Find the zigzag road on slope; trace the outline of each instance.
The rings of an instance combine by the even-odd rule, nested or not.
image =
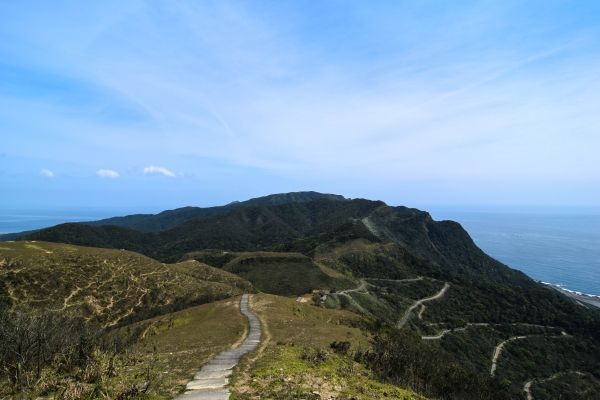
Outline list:
[[[186,386],[186,392],[176,397],[179,400],[228,400],[231,393],[226,387],[233,369],[239,362],[243,356],[257,348],[260,342],[261,336],[261,327],[258,318],[248,310],[248,304],[249,294],[244,294],[240,302],[240,309],[243,315],[247,317],[250,325],[250,330],[248,335],[240,346],[223,352],[216,356],[204,366],[195,374],[193,379]]]
[[[446,282],[444,286],[436,295],[426,298],[418,300],[407,310],[405,314],[395,327],[399,329],[402,328],[407,321],[410,315],[413,310],[424,302],[431,301],[439,298],[444,295],[444,294],[450,286],[449,283]]]
[[[340,294],[346,294],[352,292],[354,292],[362,290],[365,286],[365,281],[362,279],[360,279],[360,284],[357,288],[353,289],[351,289],[340,292]]]
[[[440,339],[447,334],[453,332],[459,331],[463,331],[467,329],[467,327],[462,327],[464,328],[456,328],[452,330],[450,329],[443,330],[441,333],[435,336],[422,336],[421,338],[424,340],[435,340]]]
[[[548,378],[538,381],[537,380],[537,384],[552,380],[565,374],[572,373],[578,375],[584,375],[584,373],[577,371],[567,371],[563,372],[560,372]],[[523,390],[524,390],[526,394],[527,400],[532,400],[534,399],[531,393],[531,386],[534,382],[533,380],[525,383]]]
[[[482,326],[497,325],[501,324],[487,323],[468,323],[465,327],[450,329],[443,330],[440,334],[433,336],[422,336],[422,339],[427,340],[431,340],[440,339],[444,336],[449,333],[460,331],[464,331],[470,326]],[[553,329],[557,327],[539,325],[524,323],[514,323],[510,325],[516,326],[517,325],[531,326],[543,328],[551,328]]]
[[[409,282],[423,280],[423,278],[424,277],[420,276],[416,278],[401,279],[397,279],[377,278],[367,278],[365,279],[372,280],[388,281],[399,282]]]
[[[520,339],[524,339],[530,337],[537,336],[541,335],[530,335],[526,336],[518,336],[512,337],[500,343],[495,349],[494,354],[492,360],[492,365],[489,373],[493,376],[495,375],[495,371],[497,367],[497,360],[501,352],[504,347],[508,342]],[[567,333],[563,331],[561,336],[548,336],[551,338],[560,338],[571,337]]]

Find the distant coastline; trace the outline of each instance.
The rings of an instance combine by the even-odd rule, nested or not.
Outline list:
[[[580,292],[574,291],[564,288],[560,285],[546,282],[538,281],[541,283],[553,289],[558,291],[575,300],[581,302],[600,308],[600,296],[582,293]]]

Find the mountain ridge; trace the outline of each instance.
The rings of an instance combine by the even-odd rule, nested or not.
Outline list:
[[[192,219],[222,214],[235,210],[257,205],[275,205],[290,202],[304,202],[322,198],[327,198],[338,201],[346,201],[345,196],[311,191],[300,191],[267,195],[243,201],[234,201],[222,206],[202,207],[188,206],[170,210],[165,210],[156,214],[134,214],[118,217],[112,217],[94,221],[86,221],[77,223],[93,226],[100,226],[113,225],[145,232],[158,232],[174,228],[178,225]],[[19,232],[0,234],[0,242],[7,241],[12,241],[46,228],[38,229]]]
[[[285,203],[267,206],[250,206],[222,214],[189,220],[167,231],[146,233],[131,229],[111,225],[95,226],[80,224],[64,224],[38,231],[22,239],[41,240],[88,246],[132,250],[165,262],[176,262],[186,253],[208,249],[217,249],[231,251],[303,251],[289,247],[295,241],[314,238],[310,245],[314,248],[327,237],[331,239],[340,235],[347,235],[368,240],[390,241],[414,254],[431,261],[449,270],[501,282],[513,281],[529,285],[533,281],[521,272],[510,268],[487,255],[477,247],[466,231],[457,222],[443,221],[434,221],[428,213],[413,208],[388,206],[384,202],[361,199],[338,201],[327,198],[320,198],[312,201]]]

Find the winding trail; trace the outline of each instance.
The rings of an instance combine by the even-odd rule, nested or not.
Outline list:
[[[366,283],[365,282],[363,279],[360,279],[360,284],[357,288],[353,289],[346,290],[339,293],[340,294],[346,294],[352,292],[356,292],[362,290],[365,286]]]
[[[538,381],[529,381],[525,383],[523,390],[524,390],[526,394],[527,400],[534,400],[533,396],[531,393],[531,387],[534,382],[541,383],[554,379],[563,375],[571,373],[579,375],[585,375],[584,373],[577,371],[566,371],[564,372],[560,372],[548,378]]]
[[[462,327],[460,328],[448,329],[441,331],[438,335],[434,336],[422,336],[421,338],[424,340],[435,340],[440,339],[444,336],[449,333],[460,331],[464,331],[468,328],[466,327]]]
[[[424,340],[435,340],[440,339],[448,333],[449,333],[452,331],[448,329],[446,330],[444,330],[439,334],[435,336],[422,336],[421,338]]]
[[[493,377],[495,375],[495,371],[497,367],[497,360],[503,348],[508,342],[520,339],[524,339],[528,337],[529,336],[516,336],[508,339],[500,343],[495,349],[494,354],[492,360],[492,364],[491,368],[490,373]]]
[[[444,294],[450,286],[449,283],[446,282],[444,286],[436,295],[416,301],[406,312],[405,314],[395,327],[400,330],[407,321],[411,313],[414,309],[420,305],[425,302],[434,300],[439,298],[444,295]]]
[[[520,339],[523,339],[536,336],[545,336],[543,335],[529,335],[525,336],[518,336],[512,337],[500,343],[495,349],[494,354],[492,360],[492,365],[489,373],[493,376],[495,375],[495,371],[497,367],[497,360],[503,348],[508,342]],[[560,335],[548,336],[546,337],[553,338],[565,338],[572,337],[563,331]]]
[[[217,355],[205,365],[194,376],[193,380],[187,383],[185,393],[176,397],[175,399],[184,400],[227,400],[231,394],[227,387],[232,370],[239,362],[243,356],[257,348],[260,342],[261,336],[261,326],[259,321],[255,315],[249,311],[248,306],[249,294],[244,294],[240,302],[240,309],[242,314],[247,317],[250,325],[250,330],[248,335],[240,346],[235,348],[229,349]]]
[[[534,381],[528,381],[530,382],[526,382],[523,389],[525,391],[527,400],[533,400],[533,397],[531,393],[531,386],[533,382]]]
[[[408,282],[424,280],[422,276],[420,276],[416,278],[401,279],[397,280],[393,279],[379,278],[367,278],[365,279],[372,280],[388,281],[399,282]]]

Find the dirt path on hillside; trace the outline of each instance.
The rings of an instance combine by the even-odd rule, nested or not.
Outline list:
[[[424,280],[422,276],[420,276],[416,278],[401,279],[397,280],[393,279],[379,278],[367,278],[365,279],[372,280],[388,281],[399,282],[408,282]]]
[[[495,371],[497,367],[497,360],[501,352],[505,345],[511,341],[517,340],[520,339],[524,339],[531,336],[514,336],[516,337],[511,337],[508,339],[502,342],[495,348],[494,353],[492,359],[492,364],[491,368],[490,373],[493,377],[495,375]]]
[[[357,288],[353,289],[346,290],[339,293],[340,294],[346,294],[352,292],[356,292],[362,290],[365,286],[366,283],[365,282],[363,279],[360,279],[360,284]]]
[[[414,309],[420,305],[425,302],[434,300],[439,298],[444,295],[444,294],[450,286],[449,283],[446,282],[444,286],[436,295],[426,298],[418,300],[407,310],[405,314],[395,327],[399,329],[402,328],[409,318],[411,313]]]
[[[232,348],[221,353],[216,356],[205,365],[194,376],[193,380],[187,383],[185,393],[176,397],[176,399],[183,400],[228,400],[231,394],[227,387],[232,370],[239,362],[244,355],[255,350],[258,346],[260,342],[262,332],[260,323],[257,317],[249,311],[248,306],[249,294],[244,294],[240,302],[240,310],[243,315],[247,317],[250,326],[250,330],[244,341],[238,347]]]
[[[558,377],[562,376],[562,375],[571,373],[579,375],[584,375],[584,373],[577,371],[568,371],[564,372],[560,372],[548,378],[538,381],[529,381],[525,383],[523,390],[524,390],[526,394],[527,400],[534,400],[534,398],[531,393],[531,387],[534,382],[540,384],[544,382],[549,381]]]
[[[502,350],[506,344],[514,340],[523,339],[536,336],[544,336],[542,335],[529,335],[525,336],[518,336],[512,337],[500,343],[495,349],[494,354],[492,360],[492,365],[489,373],[493,376],[495,375],[495,371],[497,367],[497,360]],[[547,336],[550,338],[563,338],[572,337],[563,331],[561,335],[556,336]]]

